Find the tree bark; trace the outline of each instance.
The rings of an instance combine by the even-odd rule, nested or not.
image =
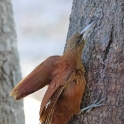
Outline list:
[[[21,77],[20,70],[18,54],[17,47],[16,35],[14,22],[13,19],[12,8],[10,0],[0,0],[0,124],[24,124],[24,118],[23,105],[22,101],[14,101],[12,97],[9,96],[10,91],[11,91],[18,81],[20,81]]]
[[[91,20],[91,18],[97,16],[97,17],[101,17],[101,19],[89,35],[87,39],[87,43],[84,50],[83,51],[82,60],[86,70],[86,74],[85,75],[87,82],[87,88],[85,92],[85,94],[83,98],[81,108],[83,108],[87,106],[97,99],[101,98],[106,97],[105,101],[102,103],[105,103],[105,106],[95,108],[89,113],[85,113],[80,115],[76,115],[70,122],[70,124],[123,124],[124,122],[124,1],[122,0],[86,0],[73,0],[73,4],[72,11],[70,17],[70,22],[68,34],[67,39],[73,34],[77,32],[79,32],[87,26]]]

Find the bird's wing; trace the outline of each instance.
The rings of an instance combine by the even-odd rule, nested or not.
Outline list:
[[[75,73],[68,73],[64,78],[60,78],[62,76],[59,76],[59,81],[58,78],[58,77],[53,81],[52,82],[49,86],[45,94],[41,104],[40,113],[40,120],[42,123],[43,124],[49,124],[51,121],[54,109],[54,107],[59,97],[66,86],[69,81],[70,83],[70,79],[73,80],[74,74]],[[73,78],[70,78],[71,77]],[[57,81],[59,82],[56,82]]]
[[[66,85],[63,85],[58,88],[57,89],[52,95],[50,99],[49,99],[47,103],[44,107],[42,112],[40,116],[40,121],[42,121],[42,124],[49,124],[51,121],[54,109],[54,107],[57,101],[63,90],[65,86]]]
[[[33,71],[17,84],[10,94],[10,96],[14,96],[14,99],[17,100],[18,100],[38,90],[49,84],[51,81],[52,72],[53,72],[55,67],[55,63],[59,57],[60,56],[52,56],[48,58],[34,69]]]

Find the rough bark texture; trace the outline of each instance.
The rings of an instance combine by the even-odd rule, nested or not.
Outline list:
[[[91,20],[93,16],[101,17],[102,15],[101,22],[100,20],[94,29],[93,29],[89,35],[87,44],[83,52],[83,54],[82,58],[86,71],[87,88],[85,94],[84,99],[83,97],[81,108],[87,106],[97,99],[101,98],[106,97],[105,101],[103,102],[107,105],[93,109],[90,113],[86,113],[76,116],[71,120],[70,124],[123,124],[124,122],[124,1],[122,0],[74,0],[73,3],[72,12],[70,16],[70,22],[68,36],[66,37],[69,37],[76,32],[80,32]]]
[[[19,63],[17,48],[16,41],[16,35],[14,25],[12,12],[12,8],[10,0],[0,0],[0,124],[24,124],[24,120],[23,105],[22,101],[14,101],[12,97],[9,96],[9,94],[12,89],[21,78]]]

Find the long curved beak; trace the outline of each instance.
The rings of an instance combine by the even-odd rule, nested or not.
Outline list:
[[[84,36],[82,37],[85,41],[86,39],[86,37],[88,33],[95,25],[99,19],[96,20],[91,23],[82,31],[81,31],[80,35],[81,34]]]

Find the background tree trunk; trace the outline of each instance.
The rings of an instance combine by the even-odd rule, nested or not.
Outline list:
[[[19,63],[17,48],[16,40],[16,36],[12,14],[12,8],[10,0],[0,0],[0,124],[24,124],[24,120],[23,105],[22,101],[14,101],[12,97],[9,96],[10,91],[11,91],[18,81],[20,81],[21,77]]]
[[[73,3],[72,11],[70,17],[70,21],[69,30],[67,38],[68,38],[73,34],[76,32],[79,32],[90,23],[91,19],[91,17],[95,16],[100,17],[102,16],[101,21],[99,21],[95,28],[91,32],[89,36],[87,44],[84,49],[82,59],[86,70],[87,90],[86,90],[84,98],[83,97],[81,108],[87,106],[97,99],[101,98],[106,97],[105,101],[103,102],[107,105],[93,109],[90,113],[85,113],[74,117],[70,124],[123,124],[124,122],[124,1],[122,0],[74,0]]]

